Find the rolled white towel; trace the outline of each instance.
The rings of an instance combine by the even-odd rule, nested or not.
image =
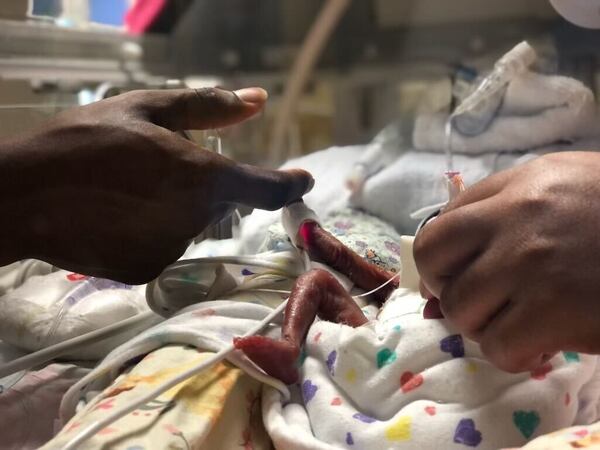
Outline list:
[[[452,133],[452,150],[457,153],[476,154],[507,151],[526,151],[564,141],[573,142],[579,139],[600,135],[600,123],[597,119],[597,112],[593,93],[579,81],[561,76],[548,76],[530,72],[526,72],[509,83],[502,103],[496,116],[487,130],[476,136],[465,136],[456,131]],[[445,128],[448,117],[446,111],[418,116],[416,121],[413,136],[413,143],[416,150],[432,152],[444,152],[446,139]]]

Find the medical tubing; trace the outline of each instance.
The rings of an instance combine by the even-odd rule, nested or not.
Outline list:
[[[116,410],[107,416],[87,426],[64,446],[62,450],[75,450],[80,445],[92,437],[101,430],[148,402],[154,399],[170,389],[203,371],[226,358],[228,354],[236,350],[232,343],[194,367],[172,379],[164,383],[137,400]],[[257,325],[241,337],[247,337],[255,335],[259,333],[284,311],[288,300],[286,300]]]
[[[155,315],[152,311],[145,312],[116,323],[61,342],[52,346],[21,357],[0,366],[0,379],[22,370],[26,370],[38,365],[45,363],[70,351],[78,347],[93,341],[104,339],[129,327],[142,322]]]
[[[176,270],[184,268],[188,266],[192,268],[198,264],[204,263],[233,264],[241,265],[256,266],[277,271],[281,271],[281,264],[278,262],[273,262],[262,259],[252,257],[236,256],[232,256],[230,257],[214,257],[190,259],[174,263],[165,269],[159,278],[160,280],[164,279],[166,275],[170,274]]]
[[[189,370],[166,382],[137,400],[116,410],[106,417],[91,424],[80,432],[63,447],[63,450],[74,450],[78,446],[92,437],[101,430],[128,414],[132,412],[142,405],[154,399],[170,389],[223,360],[231,353],[235,350],[234,344],[230,344],[215,354]],[[284,311],[288,303],[288,299],[286,299],[264,319],[257,325],[244,334],[241,338],[252,336],[259,333]],[[372,294],[383,288],[400,276],[400,272],[376,288],[368,292],[354,297],[355,298],[361,298]],[[305,264],[305,270],[310,269],[309,259]],[[301,254],[306,252],[300,250]]]
[[[51,325],[48,329],[44,337],[44,341],[48,343],[48,344],[52,344],[53,340],[58,329],[64,317],[69,310],[73,304],[72,299],[75,293],[80,290],[84,289],[89,282],[87,278],[82,283],[78,283],[68,291],[69,292],[65,295],[58,312],[53,319]]]
[[[358,295],[352,297],[355,298],[360,298],[368,296],[378,291],[383,288],[389,284],[395,279],[400,277],[401,273],[399,272],[384,283],[372,290],[365,293]]]
[[[444,147],[446,162],[446,169],[448,173],[454,170],[452,144],[453,120],[456,115],[456,113],[450,115],[446,122],[445,126],[444,131],[445,136]]]
[[[398,273],[392,277],[384,283],[370,291],[359,295],[352,296],[352,298],[362,298],[371,295],[376,292],[382,289],[389,284],[395,279],[400,277],[401,273]],[[245,291],[250,292],[263,292],[270,293],[287,294],[291,294],[291,291],[287,290],[269,289],[258,288],[256,289],[249,289]]]
[[[522,42],[516,46],[500,59],[494,66],[492,71],[480,84],[473,93],[468,96],[455,110],[454,115],[463,114],[475,108],[478,104],[496,93],[510,82],[512,78],[526,70],[536,59],[536,54],[532,47],[526,42]]]

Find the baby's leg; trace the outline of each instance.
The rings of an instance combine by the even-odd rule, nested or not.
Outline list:
[[[363,325],[368,321],[361,310],[350,295],[331,274],[323,270],[312,270],[299,277],[294,286],[286,308],[281,340],[275,340],[262,336],[255,336],[244,338],[237,338],[233,341],[237,349],[241,349],[249,358],[270,375],[288,384],[296,383],[298,376],[296,363],[309,328],[317,315],[324,320],[356,327]]]
[[[377,288],[395,275],[368,262],[348,248],[333,236],[314,222],[306,222],[300,227],[299,234],[303,241],[311,259],[325,264],[345,275],[359,287],[368,291]],[[394,281],[372,295],[382,304],[392,291],[398,287],[398,279]]]

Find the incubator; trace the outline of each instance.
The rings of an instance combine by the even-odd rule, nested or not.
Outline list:
[[[151,431],[159,428],[168,446],[185,434],[172,417],[183,403],[164,399],[187,383],[235,369],[264,386],[264,419],[271,439],[282,448],[327,448],[330,430],[343,423],[351,427],[333,437],[339,447],[350,448],[361,440],[364,448],[420,447],[407,437],[449,404],[461,405],[438,390],[417,406],[412,402],[398,419],[394,403],[438,384],[419,377],[426,365],[402,366],[411,358],[394,350],[411,318],[422,318],[424,304],[418,293],[418,275],[412,259],[412,237],[467,186],[497,171],[549,152],[600,142],[596,108],[598,35],[575,28],[557,14],[584,27],[598,27],[599,2],[579,0],[417,1],[374,0],[369,2],[270,0],[251,2],[197,0],[166,7],[152,23],[135,17],[135,33],[124,24],[100,29],[81,16],[72,23],[30,13],[26,21],[13,6],[9,17],[0,12],[0,135],[30,127],[59,110],[96,101],[134,89],[221,86],[232,90],[247,85],[265,86],[271,99],[264,112],[249,122],[229,129],[179,132],[202,148],[244,163],[308,169],[318,181],[313,191],[277,212],[253,211],[235,204],[231,215],[196,238],[183,257],[146,286],[135,287],[66,272],[41,262],[25,261],[0,272],[0,318],[8,315],[1,340],[19,349],[0,365],[0,384],[6,392],[17,392],[23,377],[56,362],[96,367],[62,391],[61,417],[52,417],[62,428],[59,449],[83,448],[118,431],[131,449],[137,445],[117,424],[130,419]],[[234,338],[277,335],[294,281],[313,268],[327,269],[360,306],[369,323],[363,330],[316,322],[298,364],[308,357],[307,374],[298,386],[287,386],[264,372],[235,349]],[[372,289],[357,289],[348,277],[310,257],[299,232],[305,222],[318,223],[365,260],[394,274]],[[438,335],[425,356],[412,348],[415,362],[436,354],[436,364],[456,367],[456,392],[462,392],[465,374],[501,386],[522,386],[516,378],[505,378],[478,361],[475,345],[433,324],[421,339]],[[563,415],[542,421],[529,410],[518,410],[529,425],[493,435],[498,442],[510,435],[510,443],[523,444],[550,423],[564,426],[596,416],[590,405],[575,411],[576,395],[588,402],[588,390],[582,388],[595,362],[582,356],[586,376],[568,386],[571,393]],[[154,373],[131,376],[130,368],[151,360],[155,351],[166,346],[192,347],[211,354],[182,368],[161,367]],[[461,415],[449,429],[448,448],[482,443],[479,422]],[[405,304],[376,305],[372,296],[401,281],[396,293]],[[357,408],[326,430],[327,410]],[[365,370],[339,365],[349,353],[359,355]],[[253,416],[241,441],[249,448],[248,440],[261,420]],[[381,399],[382,410],[362,394],[366,385]],[[358,432],[369,427],[388,427],[375,438]],[[339,334],[353,343],[351,347],[330,347]],[[233,377],[214,382],[225,393]],[[143,421],[154,407],[157,426]],[[576,357],[571,355],[555,367],[567,367]],[[52,433],[40,437],[39,446],[54,437]],[[239,403],[240,412],[255,407]],[[210,409],[202,396],[202,413]],[[212,416],[209,428],[220,422]],[[447,425],[437,421],[436,432]],[[471,360],[460,366],[465,353]],[[188,409],[198,408],[193,398]]]

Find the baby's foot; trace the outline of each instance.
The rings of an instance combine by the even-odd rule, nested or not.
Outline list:
[[[235,338],[234,341],[235,348],[243,351],[246,355],[249,358],[269,375],[280,380],[288,385],[296,383],[299,377],[296,365],[300,352],[300,348],[284,340],[276,340],[262,336],[252,336],[243,338]]]

